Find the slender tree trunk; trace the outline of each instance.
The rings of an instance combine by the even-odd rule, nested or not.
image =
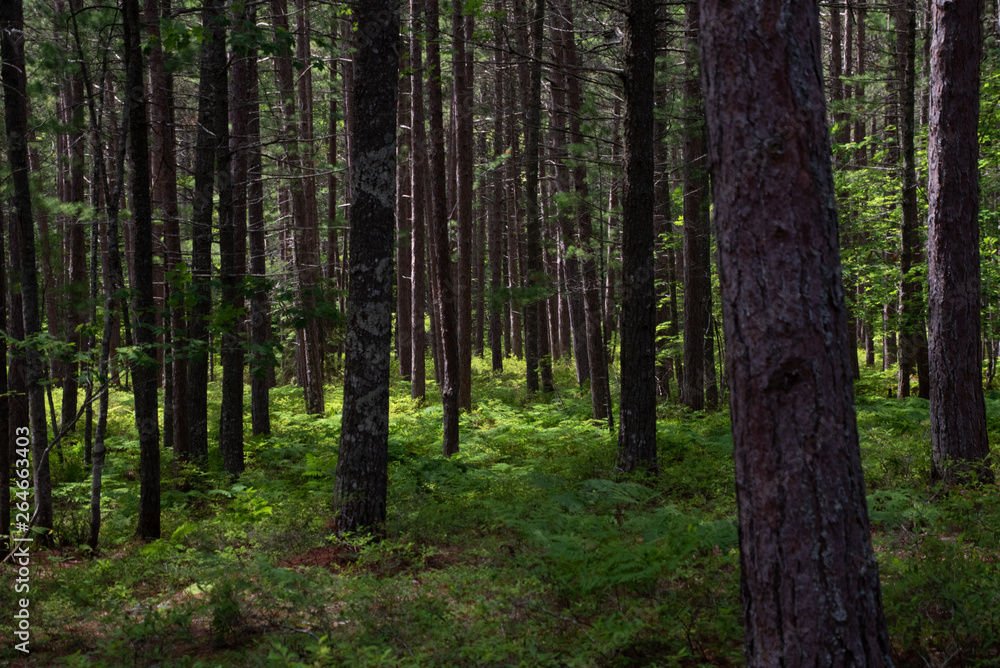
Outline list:
[[[900,101],[899,131],[902,162],[902,214],[900,263],[901,275],[900,289],[899,364],[897,395],[901,399],[910,395],[910,377],[917,365],[918,356],[923,346],[924,330],[921,283],[910,272],[919,264],[920,246],[918,224],[915,159],[914,151],[915,71],[915,19],[910,0],[898,0],[895,10],[897,45],[897,77],[901,84],[899,89]],[[926,381],[920,384],[926,389]]]
[[[494,27],[494,108],[493,131],[493,159],[496,165],[492,173],[492,204],[488,227],[488,244],[490,276],[490,299],[489,346],[491,350],[492,372],[497,373],[503,371],[503,357],[502,342],[503,332],[502,321],[504,313],[503,302],[500,297],[502,287],[503,241],[504,222],[506,218],[506,205],[504,185],[505,165],[499,161],[505,152],[503,125],[504,115],[504,91],[503,71],[506,64],[505,60],[503,22],[498,19]],[[495,0],[494,8],[499,16],[503,6],[502,0]]]
[[[399,41],[399,0],[372,0],[359,6],[356,17],[361,37],[355,57],[356,76],[355,103],[365,122],[356,129],[353,149],[354,181],[350,213],[352,254],[349,286],[343,422],[334,490],[334,508],[338,533],[366,530],[380,532],[386,518],[386,498],[388,471],[389,392],[392,316],[391,294],[394,236],[396,112],[398,89]]]
[[[787,5],[701,0],[701,53],[706,95],[729,384],[735,451],[742,591],[747,666],[892,666],[892,659],[871,538],[855,416],[845,301],[842,287],[830,145],[822,87],[818,4],[796,0]]]
[[[208,0],[202,14],[202,27],[213,37],[202,44],[200,73],[197,139],[194,170],[194,203],[192,221],[192,244],[191,263],[194,300],[189,319],[188,389],[189,449],[191,458],[204,462],[208,454],[207,415],[207,387],[209,375],[209,343],[208,320],[211,310],[211,263],[213,186],[217,160],[222,151],[228,152],[228,138],[224,145],[219,138],[220,125],[226,124],[227,119],[218,120],[225,103],[221,98],[228,94],[228,88],[219,86],[225,79],[226,56],[224,19],[221,0]],[[222,215],[220,191],[220,220]]]
[[[232,159],[219,158],[220,167],[228,162],[232,176],[229,191],[231,202],[231,215],[226,219],[220,218],[220,277],[222,285],[222,300],[229,310],[226,329],[222,332],[221,360],[223,368],[219,442],[226,471],[232,475],[239,475],[244,470],[243,431],[244,362],[243,342],[244,303],[242,286],[246,271],[246,238],[247,234],[250,106],[248,102],[248,57],[257,57],[238,46],[231,57],[232,80],[227,101],[231,98],[232,137],[226,132],[227,148]],[[245,4],[240,14],[235,17],[234,34],[241,38],[251,27],[250,8]]]
[[[982,45],[979,1],[954,4],[932,4],[931,86],[929,152],[929,254],[931,391],[932,477],[954,483],[970,473],[986,484],[993,481],[986,424],[979,351],[981,307],[979,240],[979,201],[978,140],[980,60]]]
[[[462,3],[454,3],[452,22],[454,57],[453,65],[456,136],[457,181],[456,185],[458,248],[457,260],[458,264],[458,338],[460,375],[459,396],[459,407],[471,411],[472,304],[473,199],[474,173],[472,53],[468,41],[472,34],[472,16],[464,14]]]
[[[409,51],[406,36],[403,43],[403,52],[400,59],[399,93],[397,105],[397,126],[400,130],[397,142],[396,183],[396,297],[396,332],[398,340],[398,350],[397,354],[400,376],[410,381],[413,362],[412,341],[412,226],[412,182],[410,171],[409,154],[412,150],[412,128],[410,124],[411,78],[407,72],[409,68]]]
[[[621,389],[617,469],[627,472],[643,469],[653,473],[657,471],[656,430],[654,246],[653,229],[655,203],[653,146],[649,140],[654,130],[655,6],[642,0],[630,0],[626,5],[625,55],[624,87],[625,91],[624,173],[623,190],[621,329]]]
[[[25,339],[40,333],[38,281],[35,259],[35,245],[29,181],[29,166],[27,141],[26,77],[25,73],[23,8],[21,0],[0,3],[0,53],[8,156],[14,192],[12,201],[15,219],[11,226],[17,226],[20,234],[19,258],[21,279],[20,290],[23,297],[23,322]],[[51,484],[48,455],[46,451],[48,441],[42,381],[43,367],[40,352],[33,347],[26,347],[26,373],[33,476],[34,514],[35,526],[49,530],[53,525]],[[41,544],[51,544],[51,536],[46,533],[39,537]],[[14,429],[23,428],[24,424],[11,423]]]
[[[427,157],[423,83],[422,45],[419,35],[422,29],[422,0],[410,0],[410,12],[412,23],[412,34],[409,42],[411,75],[410,122],[412,135],[410,176],[411,180],[411,274],[412,278],[411,299],[412,364],[411,377],[411,398],[424,399],[426,390],[425,343],[425,287],[426,189]]]
[[[697,4],[686,4],[685,8],[686,16],[686,47],[688,55],[685,84],[684,171],[684,332],[684,369],[682,403],[693,410],[703,410],[705,406],[705,385],[706,335],[710,330],[711,308],[711,275],[709,213],[709,181],[707,168],[703,97],[697,56],[699,12]]]
[[[447,196],[445,190],[446,178],[442,96],[439,19],[438,0],[427,0],[425,6],[427,30],[427,64],[430,137],[428,151],[431,187],[431,209],[430,232],[434,257],[437,310],[442,338],[440,354],[442,362],[443,446],[444,456],[449,457],[459,451],[459,406],[460,364],[456,326],[457,320],[456,297],[448,234]]]
[[[138,0],[124,0],[125,52],[129,141],[132,174],[131,201],[135,224],[135,288],[132,304],[136,343],[142,356],[132,368],[135,402],[135,420],[140,446],[140,497],[137,535],[144,540],[154,540],[160,538],[160,468],[158,406],[157,392],[159,369],[156,356],[155,307],[153,287],[153,239],[149,163],[149,137],[141,45],[141,18]]]
[[[258,88],[258,62],[256,50],[251,50],[247,54],[247,80],[246,103],[249,109],[247,126],[248,164],[247,174],[249,259],[252,290],[250,322],[250,332],[252,351],[249,361],[251,377],[251,415],[252,431],[254,435],[271,434],[269,407],[269,373],[273,373],[273,358],[268,350],[272,339],[268,283],[265,258],[266,250],[264,216],[264,199],[262,173],[262,152],[260,140],[260,110]],[[256,14],[251,14],[252,21]]]

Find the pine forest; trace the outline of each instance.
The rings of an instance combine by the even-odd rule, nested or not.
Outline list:
[[[1000,3],[977,0],[622,0],[0,0],[0,666],[322,667],[327,666],[576,666],[927,667],[1000,665],[1000,282]]]

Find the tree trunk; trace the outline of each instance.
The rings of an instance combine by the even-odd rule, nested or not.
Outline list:
[[[248,180],[247,195],[249,257],[252,291],[250,321],[250,335],[252,346],[250,357],[251,407],[252,434],[257,435],[270,434],[269,391],[269,373],[273,373],[273,357],[269,350],[272,336],[268,284],[265,259],[266,250],[264,216],[264,201],[262,171],[262,153],[260,143],[260,113],[258,79],[258,62],[256,50],[251,50],[246,54],[247,64],[246,80],[247,84],[246,103],[249,109],[247,128],[247,144],[249,148],[247,176]]]
[[[392,321],[392,286],[394,238],[396,119],[399,55],[399,0],[374,0],[359,5],[356,15],[360,39],[355,57],[356,78],[355,103],[365,122],[358,125],[353,143],[353,183],[350,219],[352,253],[349,285],[343,421],[334,490],[334,509],[338,534],[363,530],[380,532],[385,521],[388,468],[389,389]]]
[[[459,407],[471,411],[472,305],[473,192],[474,182],[473,106],[472,52],[468,41],[472,36],[472,16],[463,14],[463,3],[454,3],[452,26],[455,51],[453,65],[456,136],[457,181],[456,186],[458,249],[457,257],[458,269],[458,337],[460,376],[459,395]]]
[[[683,404],[693,410],[703,410],[705,406],[705,352],[706,335],[710,330],[711,306],[711,276],[709,210],[709,181],[707,167],[702,85],[697,58],[699,10],[697,4],[686,4],[686,42],[688,67],[684,86],[686,103],[684,126],[683,162],[684,197],[683,201],[684,233],[684,372],[681,396]]]
[[[733,425],[747,666],[892,666],[891,649],[881,602],[877,565],[872,547],[855,417],[845,302],[842,286],[830,145],[822,87],[818,4],[796,0],[790,5],[701,0],[701,52],[706,94],[730,398]]]
[[[506,207],[504,183],[505,166],[499,159],[505,154],[505,146],[503,129],[504,109],[504,90],[503,71],[505,60],[503,22],[498,19],[494,27],[494,85],[493,160],[496,164],[492,172],[492,206],[488,226],[488,243],[490,278],[490,308],[489,345],[491,350],[492,372],[497,373],[503,371],[503,359],[502,340],[503,334],[502,319],[504,314],[503,303],[500,297],[502,287],[503,241],[504,222],[506,218]],[[495,0],[494,8],[499,17],[503,6],[502,0]]]
[[[426,189],[427,157],[423,83],[422,45],[419,36],[422,29],[422,0],[410,0],[410,13],[413,24],[410,42],[411,93],[410,122],[412,135],[410,176],[411,180],[411,274],[412,278],[411,299],[412,364],[411,373],[411,398],[424,399],[426,390],[425,343],[425,289]]]
[[[124,0],[125,53],[129,142],[132,174],[131,185],[131,202],[135,224],[135,278],[132,308],[136,342],[141,356],[132,369],[135,403],[135,423],[139,435],[140,455],[140,497],[137,535],[144,540],[154,540],[160,538],[160,466],[157,386],[160,371],[156,356],[155,306],[153,289],[152,208],[150,190],[149,155],[149,138],[141,45],[141,18],[138,0]]]
[[[657,472],[656,430],[654,243],[653,233],[655,204],[653,147],[654,115],[655,4],[638,0],[628,0],[626,11],[624,87],[625,91],[622,255],[621,336],[621,389],[617,468],[625,473],[644,468],[653,473]]]
[[[12,226],[17,226],[20,234],[20,291],[23,297],[23,322],[25,339],[30,338],[40,333],[38,281],[35,260],[35,245],[29,181],[29,166],[27,141],[26,78],[25,74],[23,9],[21,0],[11,0],[0,4],[0,58],[2,62],[2,83],[4,91],[4,109],[8,157],[13,185],[12,203],[15,216]],[[47,449],[48,444],[42,381],[43,365],[40,353],[34,346],[26,348],[25,384],[27,389],[33,477],[34,514],[35,526],[48,530],[53,527],[51,482]],[[48,546],[51,542],[50,533],[39,536],[40,543]],[[15,430],[27,425],[11,423]]]
[[[910,274],[920,263],[920,248],[914,144],[915,77],[915,19],[910,0],[898,0],[895,9],[895,18],[897,42],[897,77],[901,85],[899,89],[900,101],[899,133],[902,162],[902,185],[901,202],[902,216],[900,266],[901,272],[900,293],[899,358],[897,398],[910,396],[910,377],[917,365],[918,355],[923,347],[924,331],[921,281]],[[926,381],[921,384],[926,392]]]
[[[442,98],[439,19],[438,0],[426,0],[427,49],[427,69],[429,94],[430,138],[428,149],[431,187],[431,213],[430,228],[437,294],[437,310],[442,338],[440,354],[442,361],[443,446],[444,456],[449,457],[459,451],[459,403],[460,365],[456,327],[457,320],[456,297],[448,234],[447,195],[445,191],[446,176]]]
[[[931,87],[929,150],[929,263],[931,400],[930,409],[933,461],[932,478],[954,483],[971,474],[984,483],[992,483],[979,350],[981,285],[980,281],[978,139],[980,60],[982,45],[979,1],[953,4],[932,3]]]
[[[223,151],[228,152],[228,139],[223,144],[218,134],[228,119],[219,120],[220,110],[224,108],[222,97],[228,94],[227,88],[219,86],[225,79],[226,57],[222,0],[208,0],[202,14],[202,27],[212,37],[202,43],[198,103],[198,128],[194,170],[194,203],[192,217],[192,243],[191,264],[194,299],[189,318],[188,389],[189,451],[192,459],[204,462],[208,455],[207,414],[209,336],[208,321],[211,312],[212,234],[213,186],[217,160]]]
[[[231,215],[227,220],[219,219],[226,227],[220,226],[220,277],[222,285],[222,301],[227,309],[226,328],[222,333],[221,361],[223,366],[219,443],[225,470],[235,476],[244,470],[243,430],[244,407],[244,302],[242,285],[246,272],[246,238],[247,234],[250,106],[248,99],[248,82],[249,58],[256,58],[256,53],[249,53],[240,44],[244,43],[246,31],[252,26],[252,16],[250,7],[245,4],[239,16],[235,17],[234,32],[238,39],[231,58],[231,88],[228,95],[231,100],[232,137],[227,136],[231,158],[230,162],[231,182]]]
[[[396,333],[398,341],[397,355],[400,378],[411,380],[411,370],[413,363],[412,340],[412,242],[411,238],[412,181],[410,173],[409,154],[412,150],[412,128],[410,124],[411,77],[407,73],[409,66],[409,51],[407,47],[408,35],[404,40],[400,61],[399,92],[397,104],[397,126],[399,130],[396,167],[396,283]]]

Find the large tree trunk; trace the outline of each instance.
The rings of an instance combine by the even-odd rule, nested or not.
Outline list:
[[[854,408],[852,369],[848,357],[848,323],[842,286],[829,133],[825,118],[817,4],[798,0],[789,5],[741,0],[701,0],[701,51],[711,158],[731,411],[733,423],[747,666],[891,666],[892,660],[870,532]]]
[[[980,343],[980,296],[978,137],[980,60],[982,45],[979,2],[932,4],[931,86],[929,152],[929,259],[931,402],[930,409],[933,460],[932,477],[954,482],[971,473],[984,482],[992,482],[981,373]]]
[[[135,224],[135,280],[132,306],[136,345],[142,355],[132,368],[135,403],[135,420],[140,446],[140,495],[137,535],[144,540],[154,540],[160,538],[160,467],[157,387],[160,369],[156,356],[155,306],[153,288],[153,239],[149,163],[149,138],[141,45],[141,20],[138,0],[124,0],[125,51],[129,145],[132,172],[131,187],[131,202]]]
[[[176,462],[188,460],[187,385],[187,362],[183,355],[185,322],[183,303],[179,281],[175,273],[181,260],[181,245],[178,201],[176,145],[172,75],[166,71],[162,47],[159,37],[159,22],[161,14],[169,14],[169,0],[145,0],[145,20],[151,39],[149,63],[151,178],[153,186],[152,195],[154,210],[159,210],[163,218],[164,256],[164,268],[166,275],[175,277],[164,285],[164,291],[170,303],[170,345],[168,385],[165,389],[164,408],[164,448],[172,447]]]
[[[684,263],[684,373],[681,397],[683,404],[695,411],[705,408],[706,334],[710,331],[711,309],[711,276],[709,210],[709,180],[707,168],[702,87],[697,55],[699,11],[697,4],[686,4],[686,44],[688,65],[685,82],[684,153],[683,243]]]
[[[248,59],[257,55],[237,46],[231,60],[232,136],[227,135],[231,157],[231,215],[220,230],[220,277],[222,285],[222,301],[231,311],[222,335],[221,361],[223,366],[219,443],[226,471],[236,476],[244,470],[243,436],[244,356],[244,302],[242,284],[246,271],[246,237],[247,233],[250,106],[248,102]],[[244,6],[242,11],[235,19],[234,32],[239,36],[250,28],[251,12],[248,6]]]
[[[225,81],[226,55],[222,0],[208,0],[202,14],[202,26],[212,36],[202,44],[198,103],[198,128],[194,170],[194,202],[192,218],[192,242],[191,265],[194,300],[189,319],[188,388],[189,452],[192,459],[204,461],[208,454],[207,417],[208,354],[209,346],[208,320],[211,312],[211,256],[212,234],[213,186],[217,159],[223,151],[228,152],[228,139],[223,144],[218,134],[228,119],[219,120],[222,98],[228,94],[227,88],[219,85]]]
[[[437,308],[441,335],[443,425],[443,450],[445,457],[457,453],[459,448],[459,402],[460,366],[456,325],[457,320],[456,297],[448,234],[447,197],[445,190],[446,177],[442,98],[439,16],[438,0],[426,0],[427,49],[427,63],[430,139],[428,148],[431,188],[431,218],[429,223],[435,275]]]
[[[342,434],[334,488],[334,508],[338,532],[380,531],[385,521],[388,468],[389,388],[392,318],[392,286],[394,239],[396,108],[398,90],[399,22],[398,0],[374,0],[360,5],[356,15],[361,38],[355,57],[356,76],[355,103],[365,122],[358,125],[353,144],[353,195],[350,216],[352,258],[350,270]]]
[[[625,57],[624,87],[625,91],[622,257],[621,332],[621,389],[617,468],[627,473],[642,468],[654,473],[657,469],[656,428],[654,245],[653,231],[655,210],[653,136],[654,120],[655,5],[643,0],[629,0],[626,6]]]
[[[11,226],[17,226],[20,234],[20,290],[23,297],[23,322],[25,339],[40,333],[39,295],[30,189],[27,139],[26,78],[25,74],[23,9],[21,0],[10,0],[0,4],[0,51],[8,157],[14,190],[12,201],[15,218]],[[53,527],[51,482],[47,449],[47,430],[42,382],[43,366],[40,352],[32,346],[26,349],[26,383],[29,412],[29,425],[11,423],[14,430],[29,426],[31,443],[35,526],[49,530]],[[51,536],[46,533],[39,536],[41,544],[51,544]]]

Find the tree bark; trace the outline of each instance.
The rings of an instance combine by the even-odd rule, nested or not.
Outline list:
[[[474,179],[473,106],[472,52],[468,41],[472,34],[472,15],[466,16],[463,10],[463,3],[457,2],[454,6],[452,20],[454,59],[453,64],[457,167],[456,172],[458,292],[458,337],[460,376],[459,393],[459,408],[471,411],[472,304],[473,197]]]
[[[192,242],[191,265],[194,299],[189,318],[188,388],[189,452],[192,459],[204,462],[208,455],[207,414],[209,336],[208,321],[211,312],[212,232],[213,193],[217,159],[223,151],[228,152],[228,138],[223,145],[218,134],[221,129],[218,117],[228,91],[221,83],[225,81],[226,58],[224,17],[222,0],[207,0],[202,15],[202,27],[212,36],[202,44],[199,87],[198,128],[194,170],[194,197],[192,219]]]
[[[411,274],[412,278],[411,299],[412,364],[411,371],[411,398],[424,399],[426,390],[425,343],[425,284],[426,194],[427,151],[424,107],[422,45],[419,35],[422,29],[422,0],[410,0],[410,13],[413,24],[409,45],[411,74],[410,119],[412,137],[410,174],[411,180]]]
[[[124,0],[125,53],[129,142],[132,173],[131,186],[131,202],[135,224],[135,281],[132,305],[135,339],[140,355],[132,369],[135,403],[135,420],[140,446],[140,496],[137,535],[144,540],[154,540],[160,538],[160,467],[157,387],[160,369],[156,356],[155,306],[153,287],[153,239],[149,163],[149,136],[141,44],[141,18],[138,0]]]
[[[818,5],[800,0],[787,4],[701,0],[701,51],[706,100],[733,431],[747,666],[891,666],[892,662],[869,526],[854,407],[852,372],[848,357],[848,323],[842,286],[830,144],[822,87]]]
[[[980,59],[982,47],[982,30],[979,20],[981,7],[979,2],[932,3],[931,85],[929,151],[929,233],[930,357],[931,379],[930,409],[934,479],[956,482],[971,474],[986,484],[992,480],[981,373],[980,341],[981,295],[979,243],[979,199],[978,140]]]
[[[35,259],[35,244],[29,180],[29,165],[27,141],[27,122],[23,8],[21,0],[0,3],[0,53],[8,156],[14,193],[12,201],[15,218],[11,226],[18,226],[20,238],[20,290],[23,297],[23,322],[25,339],[30,339],[40,332],[38,281]],[[40,353],[35,346],[29,344],[26,348],[25,383],[27,388],[33,476],[34,514],[35,526],[48,530],[53,527],[51,482],[47,449],[47,429],[42,381],[43,365]],[[39,536],[40,543],[48,546],[51,542],[50,533]],[[11,424],[16,430],[25,424]]]
[[[247,220],[249,247],[249,259],[252,289],[250,322],[251,352],[249,361],[251,376],[251,428],[254,435],[270,434],[269,391],[269,373],[273,373],[273,359],[270,349],[272,335],[268,283],[265,258],[266,249],[264,217],[264,201],[262,171],[262,152],[260,138],[260,115],[258,73],[258,61],[255,49],[247,53],[247,104],[249,111],[247,130],[248,157]]]
[[[430,137],[428,149],[431,187],[431,210],[430,231],[434,261],[437,307],[441,336],[443,427],[443,452],[447,458],[459,451],[459,407],[460,363],[456,328],[457,318],[457,293],[455,289],[448,233],[447,196],[445,189],[446,176],[442,98],[439,15],[438,0],[427,0],[425,6],[427,30],[427,64]]]
[[[681,398],[684,405],[693,410],[705,409],[706,335],[710,330],[711,308],[711,276],[709,210],[709,177],[707,169],[703,97],[697,55],[699,12],[697,4],[686,4],[685,8],[686,16],[686,47],[688,55],[685,85],[685,107],[683,158],[684,196],[683,200],[684,306],[684,372]]]
[[[352,253],[349,286],[343,418],[334,492],[334,509],[338,534],[362,530],[380,532],[386,518],[386,496],[388,473],[389,388],[391,345],[394,232],[396,129],[399,53],[399,0],[372,0],[360,4],[356,13],[358,45],[355,57],[355,105],[365,122],[356,127],[353,145],[353,182],[350,215]]]
[[[656,430],[654,243],[653,237],[655,204],[653,147],[651,140],[654,128],[655,5],[641,0],[629,0],[626,6],[625,55],[624,87],[625,91],[622,251],[621,336],[621,389],[617,468],[625,473],[644,468],[653,473],[657,472]]]

